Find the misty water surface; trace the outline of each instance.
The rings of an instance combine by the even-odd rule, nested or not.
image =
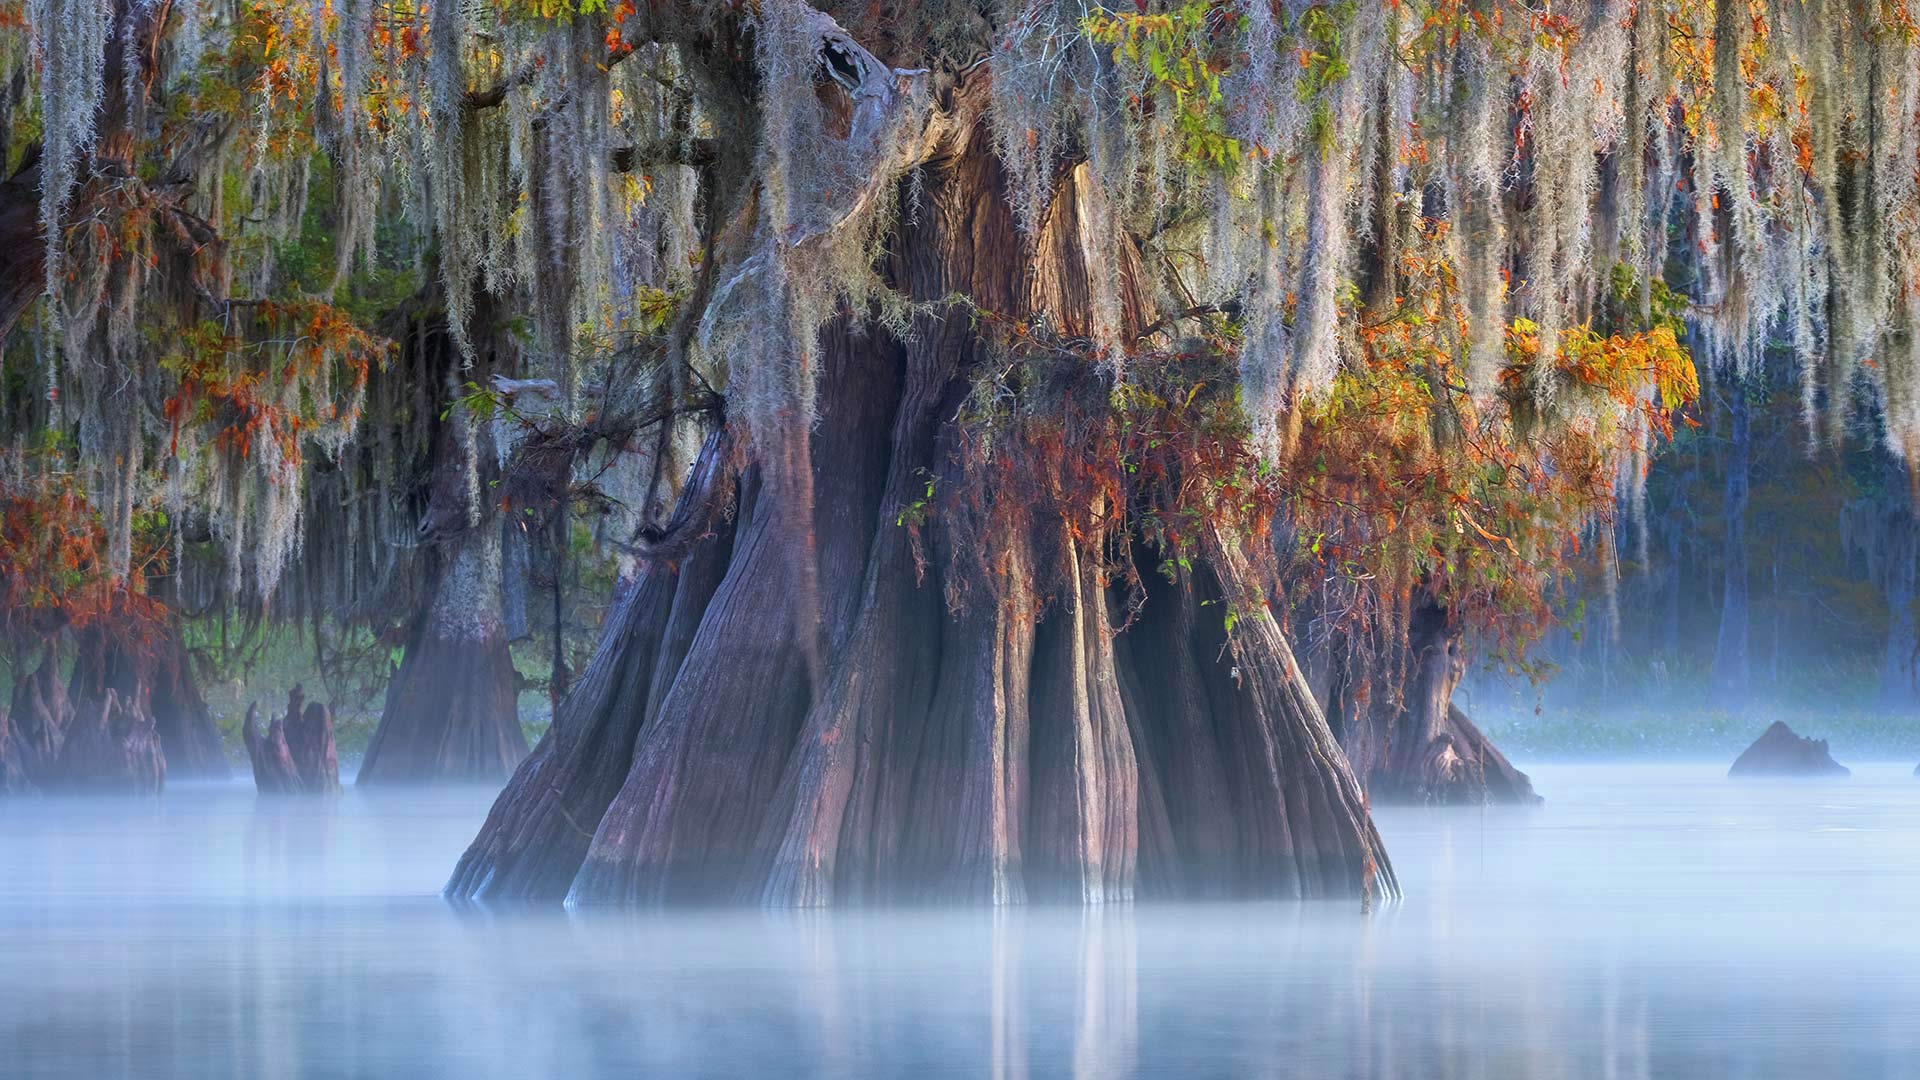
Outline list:
[[[0,1076],[45,1077],[1029,1076],[1576,1077],[1888,1077],[1920,1074],[1920,786],[1907,765],[1857,767],[1850,782],[1738,785],[1718,765],[1538,767],[1543,810],[1382,810],[1378,817],[1409,898],[1368,916],[1351,904],[1224,904],[960,911],[467,912],[446,906],[435,893],[489,805],[490,791],[350,792],[334,802],[257,799],[249,786],[173,786],[161,800],[28,799],[0,802]]]

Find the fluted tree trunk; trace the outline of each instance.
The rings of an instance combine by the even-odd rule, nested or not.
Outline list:
[[[607,621],[599,651],[538,748],[512,779],[447,886],[451,897],[638,904],[723,900],[802,906],[900,900],[1005,903],[1048,897],[1098,903],[1146,895],[1382,896],[1396,887],[1362,794],[1269,611],[1244,543],[1221,524],[1204,527],[1191,567],[1132,612],[1118,584],[1136,555],[1115,545],[1107,525],[1124,508],[1059,481],[1049,446],[1013,438],[981,458],[960,415],[976,381],[1007,354],[952,296],[1017,326],[1046,322],[1065,341],[1095,337],[1100,279],[1118,264],[1119,333],[1134,335],[1147,320],[1133,249],[1091,242],[1099,194],[1077,169],[1066,175],[1034,237],[1020,236],[979,114],[988,90],[983,71],[953,87],[930,125],[914,206],[889,236],[882,270],[891,286],[917,304],[908,334],[833,322],[819,337],[818,416],[799,454],[733,422],[707,444],[674,517]],[[1165,693],[1161,673],[1173,668],[1183,684]],[[1232,630],[1218,615],[1229,603],[1240,615]],[[1056,488],[1021,486],[1051,475]]]
[[[193,675],[192,659],[177,624],[169,622],[150,638],[117,634],[107,627],[92,627],[78,635],[78,650],[68,695],[74,701],[101,699],[111,689],[124,705],[139,707],[152,721],[166,757],[168,773],[176,779],[227,779],[230,766],[218,727]]]
[[[387,688],[381,719],[362,760],[356,784],[504,780],[528,753],[517,709],[518,683],[505,631],[502,530],[491,483],[493,451],[486,427],[453,401],[461,381],[484,382],[490,373],[510,371],[504,338],[492,324],[493,309],[484,303],[476,311],[472,332],[476,355],[472,368],[465,368],[441,318],[408,340],[408,365],[436,391],[428,396],[439,416],[426,469],[427,505],[420,529],[424,586],[414,594],[419,605],[406,624],[403,657]]]
[[[13,666],[15,677],[10,712],[12,755],[27,782],[43,785],[51,774],[64,736],[73,716],[65,685],[59,678],[57,653],[51,640],[44,644],[39,662],[29,667],[29,651],[17,651]]]
[[[1518,770],[1453,700],[1471,657],[1461,627],[1452,624],[1445,609],[1430,598],[1415,595],[1404,617],[1404,636],[1398,627],[1334,632],[1314,661],[1326,670],[1320,681],[1328,715],[1371,798],[1386,802],[1436,804],[1533,803],[1540,801],[1526,775]]]

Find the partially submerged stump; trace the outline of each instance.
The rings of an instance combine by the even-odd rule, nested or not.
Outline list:
[[[1729,777],[1778,776],[1850,776],[1850,770],[1836,762],[1830,755],[1827,741],[1801,737],[1782,721],[1774,721],[1751,746],[1738,757],[1729,770]]]
[[[252,767],[257,790],[263,793],[288,794],[331,794],[340,791],[336,747],[330,710],[319,702],[305,703],[303,687],[296,685],[289,693],[287,713],[273,718],[264,733],[258,729],[258,703],[250,705],[242,730]]]
[[[106,793],[157,794],[164,786],[167,765],[155,723],[136,700],[123,700],[111,688],[100,698],[81,700],[45,786],[61,790]]]

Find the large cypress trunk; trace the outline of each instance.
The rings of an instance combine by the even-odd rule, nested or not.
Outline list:
[[[20,742],[15,736],[12,725],[10,709],[0,706],[0,795],[25,793],[34,787],[26,774]]]
[[[451,897],[610,903],[746,901],[784,907],[893,900],[1007,902],[1053,897],[1100,903],[1142,895],[1392,896],[1396,885],[1359,789],[1264,602],[1241,540],[1213,526],[1181,581],[1161,584],[1128,624],[1116,595],[1129,558],[1106,526],[1122,508],[1070,488],[1019,490],[1020,478],[1052,475],[1048,447],[1012,440],[989,463],[967,453],[959,407],[1001,347],[948,298],[958,293],[1015,325],[1045,322],[1067,341],[1094,336],[1096,279],[1115,255],[1088,245],[1090,187],[1066,177],[1036,237],[1016,233],[999,164],[977,119],[984,76],[954,89],[917,184],[919,201],[886,244],[889,284],[919,304],[909,334],[832,324],[820,337],[818,422],[797,454],[758,431],[708,442],[667,537],[607,622],[599,654],[533,756],[511,781],[447,887]],[[1120,304],[1129,334],[1143,325],[1134,255],[1120,247]],[[1203,600],[1251,596],[1232,635],[1217,619],[1195,620]],[[1161,692],[1166,670],[1182,672],[1179,691]]]
[[[1460,627],[1452,624],[1445,609],[1430,598],[1414,598],[1403,626],[1376,627],[1369,631],[1336,631],[1315,659],[1327,711],[1370,796],[1383,801],[1438,804],[1539,803],[1527,775],[1517,770],[1453,700],[1470,658]]]
[[[40,661],[29,670],[26,651],[17,652],[13,668],[16,678],[10,708],[11,756],[27,782],[44,785],[51,775],[65,733],[71,724],[73,713],[64,685],[59,678],[57,656],[51,641],[44,645]]]
[[[452,544],[445,563],[434,573],[430,604],[413,622],[400,666],[388,686],[381,721],[365,753],[356,783],[376,783],[502,779],[528,753],[517,710],[517,684],[501,615],[501,542],[498,528],[479,527]]]
[[[495,323],[496,312],[482,297],[470,331],[476,351],[472,367],[465,367],[443,319],[435,318],[405,341],[405,364],[429,389],[419,404],[437,417],[420,472],[426,503],[419,529],[423,588],[411,591],[418,607],[406,623],[403,657],[387,688],[380,723],[370,741],[355,782],[363,784],[503,780],[527,754],[527,745],[517,712],[518,680],[509,649],[504,616],[502,528],[493,487],[495,453],[486,427],[455,402],[461,381],[485,383],[490,374],[511,371],[510,346]]]
[[[128,708],[136,707],[152,721],[165,754],[168,772],[177,779],[226,779],[231,771],[220,734],[193,676],[192,660],[177,625],[167,624],[149,637],[138,631],[115,632],[101,626],[92,627],[78,635],[79,646],[68,694],[75,701],[100,700],[111,689]]]

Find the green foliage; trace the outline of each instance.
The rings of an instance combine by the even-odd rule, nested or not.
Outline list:
[[[924,490],[903,508],[896,518],[896,526],[917,529],[926,523],[935,498],[936,480],[925,468],[916,469],[916,475],[925,477]]]
[[[491,421],[497,413],[507,407],[501,395],[492,388],[467,380],[463,385],[463,392],[452,399],[440,412],[439,419],[444,421],[457,409],[465,412],[478,422]]]
[[[1093,41],[1112,47],[1114,60],[1142,67],[1170,110],[1181,145],[1181,156],[1188,164],[1233,173],[1245,157],[1240,141],[1228,134],[1220,79],[1230,63],[1229,55],[1213,42],[1212,23],[1229,17],[1210,0],[1189,0],[1165,13],[1116,13],[1103,8],[1084,18],[1083,29]]]
[[[1343,33],[1352,23],[1355,12],[1354,0],[1341,0],[1337,3],[1312,5],[1302,13],[1300,27],[1303,40],[1302,71],[1296,90],[1299,101],[1315,106],[1307,127],[1310,141],[1324,156],[1333,144],[1333,119],[1329,91],[1348,77],[1350,66],[1343,49]]]

